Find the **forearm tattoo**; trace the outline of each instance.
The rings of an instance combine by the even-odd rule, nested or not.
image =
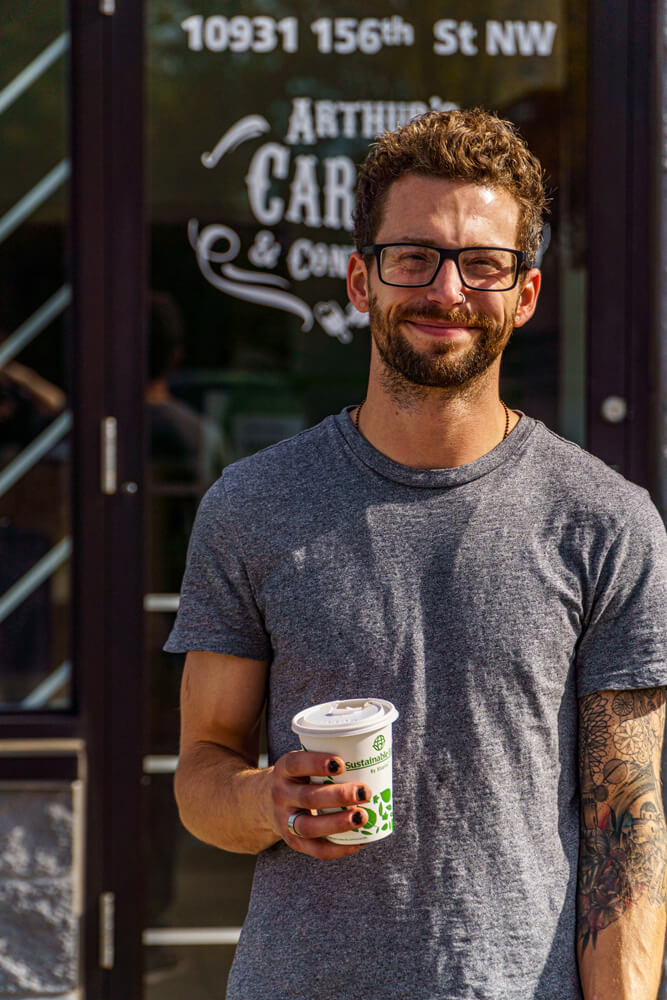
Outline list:
[[[594,948],[598,934],[621,917],[632,905],[642,899],[656,909],[665,906],[665,876],[667,860],[667,833],[662,805],[660,773],[664,722],[665,688],[599,693],[581,699],[579,721],[579,762],[581,805],[581,831],[578,885],[578,938],[583,953],[590,941]]]

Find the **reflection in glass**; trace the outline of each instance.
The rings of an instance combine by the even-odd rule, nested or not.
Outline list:
[[[234,946],[213,946],[176,947],[148,946],[144,954],[144,996],[145,1000],[194,1000],[222,1000],[225,994],[226,983],[234,956]]]
[[[0,164],[0,707],[6,710],[65,708],[71,706],[69,613],[71,544],[69,483],[70,463],[68,440],[71,418],[67,408],[64,317],[71,298],[64,265],[67,218],[66,183],[68,177],[66,105],[67,36],[64,7],[57,3],[38,2],[27,7],[18,0],[9,0],[3,7],[4,58],[0,70],[0,140],[5,153]]]
[[[150,297],[148,369],[146,391],[146,414],[148,434],[147,477],[149,501],[146,561],[146,594],[178,594],[187,546],[198,503],[206,489],[220,474],[226,461],[223,435],[214,420],[189,400],[180,397],[173,389],[184,359],[183,328],[179,308],[170,294],[153,292]],[[183,658],[165,653],[161,650],[173,621],[173,614],[158,610],[147,613],[145,634],[148,663],[148,716],[146,753],[175,753],[178,743],[178,695]]]
[[[173,778],[171,774],[151,774],[143,778],[147,829],[144,847],[146,891],[145,926],[151,928],[192,928],[240,927],[245,917],[255,861],[253,856],[226,853],[199,842],[180,826],[173,794]],[[164,1000],[177,996],[181,1000],[186,993],[171,993],[170,989],[187,989],[188,998],[195,996],[219,998],[224,995],[224,986],[233,955],[233,946],[210,945],[182,948],[169,944],[148,945],[145,950],[145,983],[148,988],[147,997]],[[151,992],[159,987],[166,992]]]
[[[147,681],[145,752],[165,763],[174,760],[178,747],[178,700],[183,657],[165,653],[162,648],[174,621],[171,599],[154,595],[177,595],[194,516],[202,495],[233,457],[234,423],[220,418],[230,412],[226,390],[215,384],[198,384],[183,367],[185,361],[182,318],[174,298],[168,293],[150,294],[150,347],[146,394],[146,416],[148,433],[147,478],[149,497],[146,567],[147,612],[145,634]],[[197,842],[180,825],[173,793],[173,774],[164,773],[145,774],[145,844],[146,888],[144,924],[148,928],[227,927],[232,919],[244,921],[255,858],[228,855]],[[154,943],[144,951],[144,984],[147,997],[163,1000],[173,997],[221,997],[233,954],[233,946],[184,948]]]
[[[183,327],[179,309],[171,295],[153,292],[150,298],[150,368],[146,395],[150,443],[149,448],[151,484],[155,489],[170,483],[185,486],[191,483],[199,494],[218,477],[225,463],[222,436],[215,422],[175,395],[168,379],[183,363]]]

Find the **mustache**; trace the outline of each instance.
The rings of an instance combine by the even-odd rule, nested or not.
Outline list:
[[[398,309],[395,314],[395,320],[400,321],[430,321],[428,320],[447,323],[468,327],[480,328],[486,331],[494,329],[495,324],[491,318],[482,313],[470,313],[462,309],[443,310],[434,305],[425,304],[417,307],[413,305]]]

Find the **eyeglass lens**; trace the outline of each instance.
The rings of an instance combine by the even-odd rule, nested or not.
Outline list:
[[[517,258],[512,251],[493,248],[462,250],[458,252],[458,269],[463,282],[470,287],[491,290],[500,290],[512,287],[515,281],[517,265]],[[382,249],[380,260],[381,278],[387,282],[405,286],[428,284],[433,279],[440,261],[440,253],[434,248],[403,245],[393,245]]]

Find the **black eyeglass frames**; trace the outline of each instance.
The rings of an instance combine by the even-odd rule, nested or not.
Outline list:
[[[379,277],[384,284],[400,287],[425,287],[434,281],[445,260],[454,260],[462,283],[466,288],[489,291],[508,291],[515,287],[522,266],[528,264],[528,258],[525,252],[507,248],[491,247],[471,247],[452,249],[439,248],[424,244],[395,243],[369,245],[361,249],[362,254],[372,254],[376,257]]]

